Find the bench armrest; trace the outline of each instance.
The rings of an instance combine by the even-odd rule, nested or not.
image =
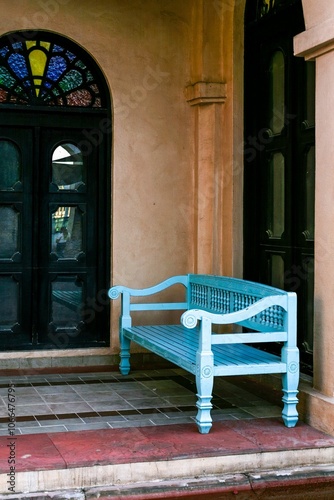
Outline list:
[[[134,296],[141,297],[152,295],[161,291],[167,288],[176,284],[181,284],[187,287],[188,285],[188,275],[179,275],[167,279],[153,286],[147,288],[141,289],[135,289],[120,285],[114,286],[108,291],[108,294],[111,299],[117,299],[121,293],[126,293],[130,296]]]
[[[153,303],[131,303],[131,297],[144,297],[158,293],[176,284],[181,284],[187,288],[189,280],[187,275],[179,275],[167,279],[151,287],[143,289],[133,289],[120,285],[112,287],[108,292],[109,297],[114,300],[118,298],[121,294],[121,327],[130,327],[132,322],[131,318],[130,311],[169,310],[183,310],[187,308],[187,302],[165,303],[167,302]]]
[[[266,297],[251,305],[241,310],[235,312],[223,314],[215,314],[199,309],[191,309],[182,314],[181,321],[184,326],[188,328],[194,328],[199,320],[205,319],[214,324],[227,324],[240,323],[249,319],[269,308],[276,305],[281,307],[287,311],[287,296],[283,295],[272,296]]]

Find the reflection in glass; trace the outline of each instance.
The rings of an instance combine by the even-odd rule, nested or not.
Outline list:
[[[285,227],[285,183],[285,169],[284,156],[280,153],[275,153],[272,158],[269,165],[270,173],[269,177],[270,181],[269,190],[269,202],[271,206],[271,210],[268,211],[269,218],[268,225],[268,234],[273,238],[281,238]]]
[[[51,283],[52,309],[50,321],[56,330],[58,329],[71,331],[72,330],[76,330],[79,324],[82,320],[82,311],[83,293],[82,282],[77,280],[77,276],[68,276],[64,277],[58,277],[57,280]]]
[[[77,190],[84,185],[83,178],[83,158],[80,150],[75,144],[67,143],[59,146],[55,149],[52,155],[52,182],[56,185],[58,190]]]
[[[306,232],[304,233],[307,239],[314,239],[314,223],[315,201],[315,148],[313,145],[307,153],[306,162]]]
[[[285,118],[285,74],[284,57],[282,51],[276,51],[273,55],[269,66],[270,84],[269,90],[270,102],[269,108],[270,112],[269,126],[273,133],[276,134],[281,133],[284,126]]]
[[[51,214],[52,219],[51,228],[52,226],[51,241],[51,251],[57,255],[58,259],[70,258],[71,259],[76,259],[82,251],[82,211],[76,206],[62,206],[57,208],[57,210]]]
[[[18,250],[19,224],[19,212],[14,208],[10,206],[5,206],[1,205],[0,208],[0,219],[2,222],[2,226],[0,234],[0,258],[5,259],[11,259]]]
[[[10,276],[0,276],[0,330],[7,330],[14,326],[18,321],[18,308],[19,288],[19,284]]]
[[[15,189],[15,184],[20,181],[21,169],[21,163],[20,152],[17,146],[13,142],[6,140],[0,140],[0,190],[7,190],[11,191]]]
[[[281,255],[271,255],[270,263],[271,271],[271,286],[278,287],[276,288],[284,289],[284,261]]]

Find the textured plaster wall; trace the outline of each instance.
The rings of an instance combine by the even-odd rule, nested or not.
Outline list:
[[[175,274],[185,274],[193,271],[242,276],[242,193],[243,108],[243,17],[245,0],[94,0],[18,0],[11,2],[0,0],[0,34],[23,29],[51,30],[72,39],[92,55],[103,70],[111,92],[113,110],[112,177],[112,222],[111,283],[140,287],[148,286]],[[111,349],[30,352],[19,355],[23,359],[39,358],[40,363],[46,359],[68,358],[69,367],[73,361],[70,356],[92,357],[118,352],[118,325],[119,303],[112,303]],[[198,82],[204,92],[198,105],[188,99],[196,91]],[[2,353],[0,359],[15,360],[17,353]],[[218,94],[212,94],[212,89],[218,89]]]
[[[334,240],[332,228],[334,222],[333,201],[334,184],[333,169],[334,100],[333,95],[334,69],[334,3],[323,0],[316,2],[312,0],[302,0],[306,30],[295,37],[294,42],[295,55],[316,61],[316,182],[315,205],[315,235],[314,332],[314,367],[313,386],[300,387],[301,410],[307,422],[320,429],[334,435],[334,374],[333,370],[334,360],[333,324],[334,318],[333,301],[334,297],[333,286],[334,273],[333,258],[333,250]]]
[[[0,34],[22,29],[41,29],[54,31],[72,39],[87,50],[96,60],[106,76],[113,102],[113,115],[112,178],[112,283],[121,283],[138,287],[148,286],[173,274],[192,272],[193,268],[193,155],[192,112],[185,98],[184,89],[190,80],[189,55],[191,44],[192,0],[97,0],[93,2],[86,0],[19,0],[12,2],[1,0]],[[117,344],[117,305],[113,320],[113,345]]]

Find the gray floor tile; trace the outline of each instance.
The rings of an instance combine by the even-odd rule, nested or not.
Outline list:
[[[94,411],[98,411],[97,412],[101,411],[116,410],[114,411],[120,410],[133,409],[133,407],[129,403],[124,400],[123,401],[115,402],[105,401],[95,402],[91,402],[90,405]]]
[[[92,411],[92,409],[88,404],[83,402],[84,403],[58,403],[54,404],[50,403],[48,405],[52,413],[57,414],[71,413],[86,412]]]
[[[43,399],[47,404],[66,403],[82,403],[84,402],[83,398],[79,395],[75,393],[70,393],[64,392],[66,393],[58,394],[45,394],[43,395]]]
[[[41,405],[34,405],[18,406],[16,409],[16,415],[18,416],[33,415],[38,415],[51,414],[52,410],[46,405],[45,405],[39,404]]]
[[[180,396],[169,396],[164,398],[165,402],[165,404],[168,404],[172,406],[194,406],[196,403],[197,399],[195,395],[191,395],[193,396],[178,397]]]
[[[66,427],[68,431],[89,430],[106,429],[110,429],[110,426],[105,422],[100,422],[102,421],[94,423],[70,424],[66,425]]]
[[[15,406],[19,407],[20,406],[26,406],[27,404],[32,405],[44,404],[45,406],[45,401],[43,401],[42,397],[39,395],[35,393],[36,394],[24,395],[17,395],[15,399]]]
[[[61,425],[53,425],[55,426],[41,427],[37,428],[33,427],[22,428],[21,431],[22,434],[33,434],[40,433],[59,432],[67,432],[67,430],[65,426]]]
[[[152,408],[159,408],[165,406],[166,406],[166,402],[162,399],[154,397],[150,398],[141,398],[135,399],[127,398],[127,400],[133,407],[137,409]]]
[[[96,392],[89,393],[91,392],[84,393],[86,392],[81,393],[81,397],[84,401],[89,402],[100,401],[121,402],[125,399],[115,393],[108,392],[96,391]]]
[[[71,387],[76,393],[80,394],[89,393],[93,393],[99,391],[105,392],[109,392],[113,391],[113,388],[109,387],[108,384],[97,383],[95,384],[79,384],[75,385],[75,384],[71,385]]]
[[[144,420],[132,421],[119,422],[115,422],[111,424],[110,425],[111,428],[127,428],[134,427],[132,428],[149,426],[154,426],[157,424],[154,424],[151,420],[147,419]]]
[[[148,389],[142,387],[137,389],[129,390],[123,390],[123,388],[119,387],[115,388],[114,392],[120,396],[127,399],[137,399],[151,397],[156,397],[157,395],[152,391]]]
[[[120,422],[128,420],[123,416],[119,414],[120,415],[108,416],[102,416],[98,417],[98,419],[95,417],[82,417],[83,422],[88,423],[94,423],[98,420],[100,422],[111,422],[109,423],[116,422]]]
[[[27,427],[39,427],[39,425],[38,421],[34,421],[28,420],[30,421],[20,421],[16,423],[16,428],[20,428],[19,429]]]
[[[63,385],[59,386],[57,385],[55,386],[40,386],[36,387],[36,391],[40,394],[42,395],[47,394],[57,394],[70,393],[74,394],[75,392],[73,388],[67,385]]]
[[[282,412],[282,409],[276,406],[261,406],[257,407],[254,406],[250,407],[243,407],[239,409],[241,410],[251,414],[253,417],[260,418],[264,418],[277,417],[281,416]]]
[[[38,425],[42,427],[46,427],[50,426],[61,425],[67,426],[67,424],[82,424],[83,420],[79,417],[75,418],[61,419],[40,420],[38,421]]]

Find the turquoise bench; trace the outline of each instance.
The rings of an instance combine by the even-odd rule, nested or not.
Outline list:
[[[126,376],[130,370],[130,345],[132,341],[195,375],[197,394],[197,410],[196,422],[201,433],[208,433],[212,425],[211,404],[214,377],[221,376],[249,375],[278,373],[282,374],[283,403],[282,418],[287,427],[296,426],[298,414],[296,409],[299,377],[299,351],[296,345],[296,294],[260,284],[230,277],[190,274],[172,277],[153,287],[142,289],[132,289],[125,286],[114,286],[109,291],[109,298],[116,299],[121,295],[120,338],[120,372]],[[131,311],[156,311],[158,310],[177,310],[184,311],[181,317],[180,324],[132,326]],[[145,298],[178,284],[185,286],[185,300],[181,302],[138,302],[139,297]],[[260,349],[259,343],[281,342],[281,355],[275,355]],[[235,332],[221,333],[214,333],[211,325],[228,325],[238,325]]]

